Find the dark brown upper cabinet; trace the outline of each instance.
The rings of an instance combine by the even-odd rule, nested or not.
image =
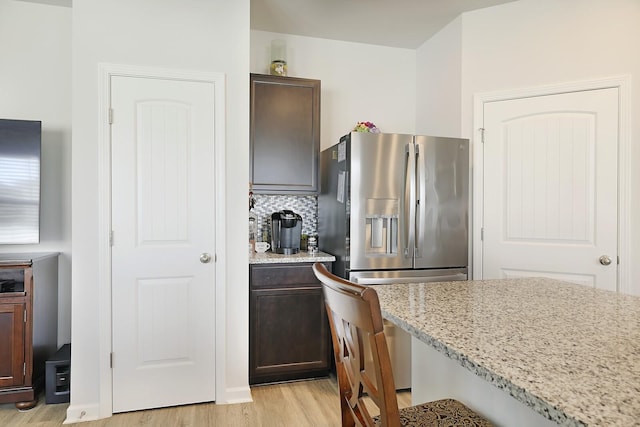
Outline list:
[[[268,75],[251,74],[250,97],[251,101],[250,126],[250,180],[253,185],[253,191],[258,194],[317,194],[319,187],[318,169],[319,165],[320,129],[320,81],[316,80]]]

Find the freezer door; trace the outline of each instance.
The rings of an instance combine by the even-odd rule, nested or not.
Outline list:
[[[417,188],[415,268],[468,267],[469,219],[468,215],[469,197],[469,141],[464,139],[422,136],[415,136]]]
[[[458,268],[454,269],[416,270],[394,271],[351,271],[349,275],[349,280],[355,283],[367,286],[370,285],[379,285],[405,283],[444,282],[466,280],[468,279],[468,273],[467,268]]]
[[[408,245],[411,217],[407,209],[412,206],[407,198],[409,193],[404,189],[407,178],[407,166],[413,166],[413,160],[408,158],[413,150],[413,135],[361,133],[354,132],[350,134],[349,165],[349,188],[348,193],[350,208],[350,269],[396,269],[411,268],[413,264],[413,245]]]
[[[468,274],[466,267],[457,269],[439,269],[422,271],[418,270],[390,271],[352,271],[349,275],[349,280],[362,285],[381,285],[401,283],[414,283],[467,280]],[[405,389],[411,387],[411,336],[400,328],[384,320],[384,331],[390,356],[396,389]],[[365,364],[373,363],[369,358],[365,360]]]

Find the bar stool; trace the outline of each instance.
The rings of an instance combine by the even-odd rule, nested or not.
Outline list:
[[[360,426],[411,426],[436,427],[453,426],[486,427],[493,426],[490,422],[455,399],[445,399],[399,409],[396,396],[391,364],[383,328],[382,317],[378,297],[375,289],[350,282],[332,274],[320,263],[314,263],[313,272],[322,284],[331,332],[337,372],[343,427]],[[365,393],[380,410],[380,416],[371,417],[363,399]],[[365,367],[365,339],[369,342],[373,365]]]

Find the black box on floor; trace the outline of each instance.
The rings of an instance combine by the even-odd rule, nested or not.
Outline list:
[[[47,404],[66,403],[70,401],[70,363],[71,355],[70,344],[64,344],[53,356],[53,357],[45,362],[45,398]]]

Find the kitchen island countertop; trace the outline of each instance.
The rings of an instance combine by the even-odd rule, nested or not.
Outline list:
[[[375,286],[379,296],[383,316],[450,359],[454,360],[467,370],[510,394],[514,398],[545,417],[561,425],[580,426],[631,426],[640,424],[640,298],[544,278],[523,278],[496,280],[384,285]]]
[[[266,264],[289,263],[304,263],[308,262],[312,263],[317,262],[332,262],[336,260],[334,256],[324,252],[318,252],[314,255],[309,254],[307,251],[301,251],[297,254],[289,255],[277,254],[269,251],[262,253],[254,253],[249,255],[249,264]]]

